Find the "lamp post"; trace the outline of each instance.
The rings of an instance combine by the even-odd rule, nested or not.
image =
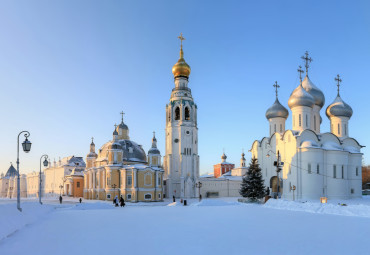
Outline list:
[[[279,174],[282,169],[281,170],[281,166],[285,165],[284,164],[284,162],[281,162],[280,153],[278,150],[277,157],[277,159],[278,160],[274,161],[274,166],[276,167],[277,177],[277,199],[279,198],[280,188],[280,181]],[[265,156],[270,157],[270,155],[268,154]],[[272,152],[274,151],[268,150]]]
[[[26,133],[24,135],[25,137],[25,141],[22,143],[23,151],[27,153],[30,151],[32,143],[28,140],[28,138],[30,135],[31,134],[27,131],[22,131],[18,134],[17,143],[17,208],[21,213],[22,209],[20,206],[20,182],[19,163],[19,138],[22,133]]]
[[[200,190],[202,186],[202,184],[199,180],[196,184],[196,188],[200,189],[199,190],[199,201],[200,199],[200,194],[201,196]]]
[[[42,181],[41,164],[42,159],[44,156],[45,160],[43,162],[44,167],[47,167],[48,165],[48,160],[47,162],[48,157],[49,156],[45,154],[41,156],[40,160],[40,164],[39,181],[39,203],[42,204],[41,200],[42,192]]]

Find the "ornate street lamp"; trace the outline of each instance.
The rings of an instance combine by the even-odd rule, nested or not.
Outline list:
[[[44,167],[47,167],[48,165],[48,155],[45,154],[41,156],[40,160],[40,164],[39,181],[39,203],[42,204],[41,200],[42,192],[42,180],[41,163],[43,156],[45,159],[43,162]]]
[[[22,145],[24,152],[28,153],[30,151],[32,143],[28,140],[28,138],[30,135],[31,134],[27,131],[23,131],[18,134],[17,145],[17,209],[21,212],[22,210],[20,206],[20,182],[19,163],[19,138],[22,133],[26,133],[24,135],[26,139],[25,140],[22,144]]]
[[[200,200],[201,195],[200,190],[202,186],[202,184],[199,180],[196,184],[196,188],[200,189],[199,190],[199,202]]]

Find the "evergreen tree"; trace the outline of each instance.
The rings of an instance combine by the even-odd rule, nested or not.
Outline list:
[[[256,158],[252,158],[247,172],[243,177],[240,191],[239,192],[241,196],[248,198],[252,201],[256,201],[259,199],[263,198],[266,194],[266,189],[264,185],[264,181],[262,178],[262,171],[260,167],[259,166],[258,161]]]

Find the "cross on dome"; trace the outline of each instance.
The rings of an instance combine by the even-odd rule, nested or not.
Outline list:
[[[337,78],[336,76],[335,81],[337,81],[337,85],[338,89],[337,88],[338,94],[339,97],[340,85],[341,81],[342,83],[342,79],[341,79],[339,74],[337,74]]]
[[[298,71],[300,76],[300,81],[302,85],[302,73],[305,71],[303,71],[301,66],[298,66],[300,67],[296,70]]]
[[[280,87],[277,83],[277,81],[274,82],[276,83],[272,86],[275,87],[276,98],[278,98],[278,88],[280,88]]]
[[[309,64],[313,61],[311,57],[307,57],[309,56],[309,54],[307,50],[305,53],[305,56],[302,56],[301,59],[303,59],[305,61],[306,75],[308,78],[308,72]]]
[[[126,114],[122,111],[120,114],[122,115],[122,123],[123,121],[123,115]]]
[[[177,37],[180,39],[181,43],[181,50],[182,48],[182,43],[184,39],[185,41],[185,38],[184,38],[182,33],[179,34],[181,35]]]

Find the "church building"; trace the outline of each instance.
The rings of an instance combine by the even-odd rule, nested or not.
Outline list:
[[[160,152],[157,148],[157,141],[154,133],[151,148],[148,152],[148,158],[142,146],[129,139],[129,127],[123,121],[123,112],[121,124],[116,126],[113,133],[113,140],[109,141],[102,146],[96,154],[93,140],[90,145],[90,151],[86,159],[87,165],[84,176],[84,199],[113,200],[115,196],[119,197],[122,195],[126,202],[137,202],[141,201],[145,202],[158,201],[162,201],[164,192],[163,187],[163,181],[164,171],[161,166],[161,157]]]
[[[330,122],[331,132],[323,132],[320,127],[322,120],[320,112],[325,103],[325,97],[323,93],[310,79],[308,73],[309,65],[312,60],[307,53],[301,58],[305,60],[306,74],[304,80],[300,79],[298,87],[294,89],[290,96],[288,103],[292,116],[292,129],[286,130],[285,123],[289,115],[288,110],[279,102],[278,95],[279,84],[275,83],[276,97],[274,104],[266,111],[266,117],[269,123],[269,136],[255,141],[251,147],[252,157],[257,158],[262,170],[262,175],[265,181],[265,185],[271,188],[272,195],[278,195],[285,199],[293,200],[298,199],[318,199],[322,197],[333,199],[361,198],[361,172],[362,160],[361,145],[349,135],[350,127],[350,119],[353,113],[352,109],[342,98],[340,94],[340,85],[342,81],[338,74],[335,79],[338,88],[337,95],[334,100],[326,109],[326,114]],[[298,70],[300,77],[303,72],[300,66]]]
[[[176,64],[173,66],[172,71],[174,78],[175,87],[172,91],[169,104],[166,105],[165,151],[164,164],[166,183],[166,192],[169,197],[193,198],[198,196],[198,190],[195,185],[199,175],[198,137],[197,118],[197,107],[192,96],[191,89],[188,87],[189,77],[191,70],[190,66],[186,63],[182,46],[182,41],[186,39],[181,34],[178,38],[181,40],[180,57]]]

